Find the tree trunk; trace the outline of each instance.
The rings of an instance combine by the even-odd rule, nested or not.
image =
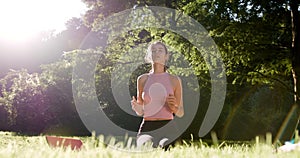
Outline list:
[[[300,31],[299,22],[300,22],[299,17],[299,10],[298,12],[299,1],[297,0],[292,0],[291,3],[290,8],[291,6],[291,15],[292,33],[292,49],[291,49],[293,57],[292,64],[293,68],[294,86],[295,96],[294,98],[296,103],[298,103],[299,99],[299,93],[300,85],[297,81],[298,77],[300,73],[300,42],[299,35]]]
[[[292,72],[294,88],[294,104],[291,108],[291,109],[281,127],[275,139],[276,142],[279,138],[279,140],[284,141],[292,139],[294,133],[297,128],[300,116],[300,107],[299,109],[300,101],[300,78],[299,80],[300,72],[300,35],[299,37],[300,29],[300,24],[299,13],[298,9],[300,1],[298,0],[291,0],[290,2],[291,14],[291,21],[292,41],[291,45],[292,63]]]
[[[300,117],[299,112],[300,90],[300,78],[299,80],[300,72],[300,35],[299,37],[300,31],[300,27],[299,10],[298,12],[299,4],[300,4],[299,0],[291,0],[290,4],[291,10],[291,14],[292,34],[292,49],[291,49],[293,57],[292,64],[293,68],[292,69],[294,85],[294,99],[295,103],[297,106],[296,111],[295,111],[297,115],[297,122],[294,124],[296,125],[294,129],[296,129],[298,125],[299,119]]]

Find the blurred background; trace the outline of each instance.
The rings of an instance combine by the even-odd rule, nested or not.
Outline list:
[[[300,9],[298,0],[273,0],[269,1],[249,0],[212,0],[84,0],[38,1],[33,0],[21,2],[0,2],[0,17],[1,21],[0,32],[0,131],[10,131],[28,135],[52,134],[63,135],[87,135],[91,134],[82,123],[75,108],[72,91],[72,71],[75,64],[74,59],[77,55],[99,50],[98,40],[105,40],[100,34],[93,34],[97,40],[87,46],[82,45],[91,32],[96,32],[104,19],[119,12],[139,6],[157,6],[171,8],[189,16],[196,20],[206,29],[217,45],[225,66],[227,81],[227,90],[225,103],[221,114],[213,129],[219,138],[225,140],[252,140],[258,135],[264,135],[268,132],[272,133],[273,139],[282,141],[290,140],[298,125],[299,109],[298,105],[300,82],[297,77],[300,73],[300,26],[299,15]],[[179,35],[168,30],[153,28],[143,28],[129,31],[114,38],[102,53],[97,65],[96,80],[97,96],[102,108],[117,125],[133,131],[137,130],[141,119],[127,114],[119,108],[112,94],[110,85],[106,84],[111,81],[110,74],[113,70],[117,59],[125,52],[140,45],[156,40],[161,40],[184,56],[194,70],[193,74],[197,76],[199,87],[199,94],[200,100],[196,117],[182,136],[187,139],[192,135],[196,138],[210,101],[211,83],[208,68],[200,51],[188,41]],[[136,94],[135,80],[138,75],[148,71],[149,65],[142,65],[137,69],[128,82],[131,94]],[[169,19],[164,22],[176,27],[176,21],[181,16],[174,11],[174,15],[155,15],[159,19]],[[184,73],[177,70],[173,70],[176,74]],[[211,139],[209,134],[203,138]],[[128,120],[133,123],[128,124]]]

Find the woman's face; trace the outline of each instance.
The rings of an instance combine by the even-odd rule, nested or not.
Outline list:
[[[152,59],[154,63],[157,63],[165,65],[166,61],[168,57],[165,47],[161,44],[156,44],[152,45],[151,49],[152,55]]]

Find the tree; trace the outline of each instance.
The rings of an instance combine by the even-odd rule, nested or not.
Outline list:
[[[241,95],[243,101],[236,97],[242,88],[245,92],[249,89],[254,89],[252,85],[262,87],[266,85],[269,87],[278,87],[285,90],[282,92],[294,95],[292,88],[291,75],[292,66],[291,55],[290,38],[291,34],[290,30],[291,26],[290,21],[288,7],[285,1],[275,1],[263,2],[254,0],[250,1],[243,0],[239,1],[184,1],[139,1],[135,4],[131,1],[108,1],[101,0],[96,1],[90,0],[87,3],[91,9],[86,15],[86,22],[96,30],[99,25],[104,18],[117,12],[132,7],[136,4],[142,5],[153,5],[164,6],[177,9],[191,16],[202,24],[210,33],[219,47],[226,66],[226,71],[228,79],[230,91],[228,93],[229,103],[224,107],[238,109],[247,99],[247,95]],[[179,51],[184,52],[184,56],[191,62],[195,70],[200,83],[205,87],[210,86],[209,80],[210,80],[205,63],[201,57],[199,50],[195,49],[191,44],[174,33],[164,30],[149,28],[150,29],[136,30],[129,32],[130,36],[126,35],[115,45],[111,45],[110,49],[120,53],[119,49],[128,50],[128,45],[132,48],[136,45],[154,39],[161,39]],[[141,34],[146,34],[146,41],[137,42]],[[163,15],[154,15],[160,19],[164,19]],[[176,25],[176,21],[175,16],[171,18]],[[231,101],[239,103],[231,105]],[[121,5],[115,6],[116,2]],[[236,107],[230,107],[234,105],[239,105]],[[205,90],[209,92],[209,87]],[[233,110],[233,115],[237,111]]]
[[[299,105],[300,97],[299,99],[300,94],[300,90],[299,92],[300,86],[299,77],[298,77],[300,73],[300,35],[299,37],[300,31],[300,18],[299,14],[300,10],[299,11],[300,2],[296,0],[290,0],[289,2],[291,17],[291,26],[292,40],[291,44],[292,64],[292,71],[293,79],[294,95],[294,99],[295,105],[291,108],[291,112],[295,112],[295,114],[298,119],[293,121],[292,119],[290,123],[295,124],[294,127],[296,128],[292,128],[292,130],[296,129],[299,123],[300,115],[300,110]],[[286,119],[286,120],[290,120],[291,116],[288,115]],[[282,133],[281,134],[280,132],[278,137],[280,137]]]
[[[219,47],[226,65],[228,85],[227,101],[222,115],[214,129],[226,134],[232,119],[237,117],[242,118],[241,114],[246,114],[249,119],[266,113],[265,107],[252,105],[262,105],[266,103],[257,104],[253,98],[264,98],[259,96],[270,92],[272,87],[281,89],[279,94],[288,93],[292,95],[297,94],[292,89],[291,70],[297,75],[298,55],[292,51],[297,52],[297,23],[293,24],[298,18],[292,21],[299,11],[294,7],[300,4],[295,1],[291,1],[291,10],[284,1],[277,1],[263,2],[254,0],[250,1],[223,1],[219,0],[213,1],[165,1],[153,0],[149,1],[85,0],[90,9],[85,16],[85,23],[96,32],[103,19],[117,12],[139,5],[145,6],[155,5],[168,7],[177,9],[191,16],[202,24],[210,33]],[[199,104],[202,108],[198,112],[198,116],[188,131],[197,134],[201,120],[205,114],[205,109],[210,98],[211,84],[207,66],[204,61],[201,51],[197,49],[187,40],[175,33],[167,30],[154,28],[146,28],[127,31],[115,37],[105,49],[96,44],[107,37],[95,38],[93,49],[70,51],[79,48],[78,45],[88,32],[89,28],[85,27],[80,19],[72,19],[67,24],[68,30],[63,32],[53,39],[48,40],[48,46],[52,48],[54,43],[62,43],[69,52],[64,54],[62,59],[42,67],[42,73],[37,77],[46,81],[42,83],[49,86],[42,90],[30,85],[24,88],[23,84],[15,86],[8,90],[11,86],[3,82],[2,87],[6,87],[2,92],[1,98],[5,98],[3,102],[10,101],[17,108],[22,109],[23,105],[34,108],[40,104],[26,104],[36,102],[37,98],[43,101],[43,106],[57,105],[49,108],[56,117],[55,124],[64,125],[78,119],[72,97],[71,83],[81,82],[81,80],[72,80],[71,75],[71,69],[80,64],[86,67],[90,66],[89,59],[95,57],[100,57],[97,65],[95,78],[97,87],[97,96],[108,116],[122,127],[126,128],[123,121],[125,114],[117,107],[109,85],[111,73],[122,56],[128,50],[137,48],[138,45],[147,43],[153,40],[162,40],[175,49],[183,54],[193,67],[200,85],[202,99]],[[159,21],[177,27],[176,18],[177,14],[157,15],[152,11]],[[267,123],[278,124],[272,122],[271,118],[261,123],[258,118],[252,120],[248,119],[252,126],[256,125],[252,122],[260,123],[262,128]],[[130,80],[130,94],[135,94],[133,76]],[[61,115],[65,111],[71,111],[77,118]],[[171,69],[172,71],[181,74],[188,73],[183,69]],[[72,62],[74,56],[84,57],[77,63]],[[290,38],[293,32],[296,43],[291,46]],[[26,82],[18,79],[10,79],[11,83]],[[27,94],[31,90],[37,91],[39,95]],[[81,93],[86,99],[90,99],[88,93]],[[30,73],[17,72],[24,76],[30,76]],[[91,85],[87,84],[80,88],[89,89]],[[140,67],[137,73],[141,73],[146,70]],[[55,49],[49,52],[61,53],[63,52]],[[280,116],[285,111],[279,108],[281,113],[275,116]],[[254,134],[258,132],[249,133],[249,138]],[[290,18],[290,10],[294,13]],[[73,37],[75,31],[79,35]],[[56,120],[64,120],[62,123]],[[291,60],[294,54],[295,59]],[[96,35],[101,36],[101,33]]]
[[[262,84],[266,83],[270,85],[275,84],[280,84],[285,88],[287,93],[295,96],[294,102],[298,105],[298,87],[297,76],[299,69],[299,37],[297,36],[299,33],[299,3],[298,1],[270,1],[266,2],[253,0],[251,1],[215,1],[211,3],[207,2],[194,3],[187,6],[194,13],[197,4],[209,12],[214,13],[215,17],[198,15],[199,21],[203,20],[204,24],[208,24],[213,33],[214,38],[224,52],[223,56],[227,65],[227,73],[234,84],[238,82],[242,84],[249,82]],[[288,140],[294,131],[294,127],[297,123],[297,116],[299,116],[298,107],[290,105],[291,111],[285,120],[282,121],[282,128],[279,130],[275,139]],[[210,23],[206,23],[207,17],[219,22],[218,24]],[[291,81],[291,71],[293,75],[293,84]]]

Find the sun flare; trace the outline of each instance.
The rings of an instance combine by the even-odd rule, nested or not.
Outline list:
[[[0,31],[0,38],[2,39],[16,41],[22,41],[27,39],[42,31],[53,30],[59,31],[63,30],[65,26],[65,22],[69,19],[73,17],[80,17],[80,15],[84,13],[85,5],[79,0],[29,0],[23,1],[0,1],[0,18],[1,22]]]

